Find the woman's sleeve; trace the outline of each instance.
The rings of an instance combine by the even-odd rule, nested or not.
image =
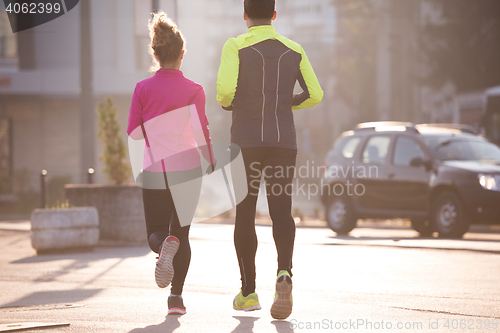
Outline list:
[[[141,127],[142,123],[142,113],[143,107],[139,95],[139,87],[140,86],[136,85],[132,98],[131,107],[130,107],[128,123],[127,132],[130,137],[135,140],[145,139],[144,138],[143,132]]]
[[[193,134],[199,148],[200,149],[205,160],[212,165],[215,164],[215,158],[211,142],[208,125],[209,125],[208,119],[205,112],[206,96],[202,86],[197,92],[194,97],[193,102],[196,108],[196,113],[192,117],[192,124],[191,126]]]

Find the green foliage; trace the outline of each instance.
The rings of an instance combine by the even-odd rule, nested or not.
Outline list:
[[[48,186],[48,195],[49,205],[56,205],[64,200],[64,185],[72,183],[71,175],[66,175],[59,176],[49,177]]]
[[[353,124],[359,122],[376,120],[374,111],[376,104],[376,91],[375,87],[376,69],[376,35],[374,31],[376,23],[377,13],[372,2],[364,0],[332,0],[337,9],[338,21],[338,38],[334,63],[335,72],[338,80],[337,95],[354,110],[357,110],[357,114],[352,115]]]
[[[427,2],[428,6],[432,6],[432,12],[438,15],[433,18],[427,18],[420,35],[419,46],[423,59],[429,70],[423,79],[425,83],[438,88],[449,79],[456,85],[459,91],[466,91],[480,89],[500,84],[500,68],[499,64],[500,56],[500,1],[496,0],[434,0]]]
[[[104,148],[104,151],[99,158],[104,162],[105,168],[102,170],[108,175],[108,179],[114,184],[122,184],[127,182],[131,175],[131,169],[127,160],[127,150],[120,134],[120,127],[116,118],[117,110],[113,103],[112,99],[109,97],[104,101],[98,103],[97,112],[99,119],[99,128],[98,137]]]
[[[0,194],[9,193],[10,193],[10,184],[8,175],[5,171],[0,169]]]
[[[57,200],[55,204],[49,207],[48,205],[44,208],[49,209],[54,209],[61,210],[70,208],[74,208],[75,207],[74,205],[70,205],[68,200],[66,199],[67,200],[63,202],[58,200]]]

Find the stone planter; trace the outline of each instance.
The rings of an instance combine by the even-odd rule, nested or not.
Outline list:
[[[82,207],[80,208],[54,209],[38,209],[34,210],[31,216],[31,223],[32,233],[31,237],[32,247],[37,250],[37,253],[52,252],[58,252],[63,250],[76,249],[86,249],[93,248],[99,242],[99,220],[97,210],[93,207]]]
[[[65,195],[70,205],[79,207],[84,206],[95,206],[99,214],[99,219],[100,241],[106,243],[117,243],[127,245],[133,245],[137,244],[142,245],[147,244],[147,239],[141,188],[135,185],[97,185],[99,184],[81,185],[70,184],[65,186]]]

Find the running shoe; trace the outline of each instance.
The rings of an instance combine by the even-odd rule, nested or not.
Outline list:
[[[233,309],[241,311],[249,311],[260,310],[261,308],[259,301],[258,296],[256,293],[252,293],[245,297],[243,295],[241,289],[239,293],[234,299],[233,302]]]
[[[291,314],[292,310],[293,303],[292,292],[292,282],[291,278],[289,274],[286,270],[281,270],[278,274],[276,281],[276,290],[275,294],[274,301],[271,307],[271,316],[275,319],[285,319]]]
[[[168,299],[168,315],[175,314],[181,315],[186,314],[186,309],[183,303],[183,301],[182,296],[172,295],[170,295]]]
[[[158,287],[163,288],[167,287],[171,283],[174,273],[173,263],[173,259],[179,247],[180,242],[177,237],[171,235],[166,238],[162,244],[159,255],[156,265],[155,274],[155,279]]]

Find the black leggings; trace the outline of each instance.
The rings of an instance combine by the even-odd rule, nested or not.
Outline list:
[[[292,183],[295,169],[296,157],[296,150],[276,147],[250,147],[241,149],[245,167],[249,192],[247,196],[236,208],[236,217],[234,233],[234,241],[240,269],[243,295],[255,292],[255,257],[258,243],[255,228],[255,222],[256,206],[261,178],[263,174],[266,184],[266,192],[272,225],[273,236],[278,254],[278,272],[285,269],[291,274],[293,252],[295,233],[295,224],[291,214],[292,196]]]
[[[172,282],[171,293],[175,295],[181,295],[189,266],[191,257],[191,250],[189,240],[189,235],[190,225],[181,227],[170,189],[169,189],[166,175],[160,173],[161,177],[158,177],[158,173],[149,173],[145,170],[144,175],[145,183],[158,182],[164,181],[166,185],[166,189],[153,189],[143,188],[143,200],[148,240],[151,250],[156,253],[159,253],[162,242],[170,235],[176,236],[181,243],[173,261],[174,271],[174,276]],[[193,193],[193,198],[199,198],[199,193]],[[197,172],[201,173],[201,168]]]

